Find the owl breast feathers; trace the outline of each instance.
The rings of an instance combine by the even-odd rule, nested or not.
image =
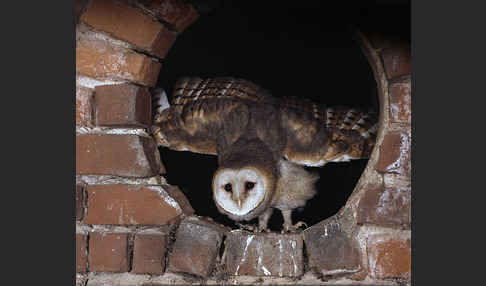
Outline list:
[[[259,218],[259,230],[267,230],[267,222],[274,208],[281,209],[284,219],[284,231],[296,230],[291,221],[291,210],[302,206],[316,193],[314,185],[319,176],[305,170],[303,166],[321,167],[328,162],[339,162],[367,158],[373,147],[377,129],[376,113],[342,107],[327,107],[294,97],[278,98],[271,96],[269,92],[246,80],[231,78],[202,79],[198,78],[184,78],[177,81],[173,91],[173,97],[169,108],[163,95],[157,98],[159,104],[151,131],[159,145],[175,150],[217,155],[219,166],[213,177],[213,196],[218,210],[237,221]]]

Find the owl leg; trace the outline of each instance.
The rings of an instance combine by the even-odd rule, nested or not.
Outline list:
[[[292,210],[281,210],[284,220],[284,222],[282,232],[294,232],[302,226],[308,226],[303,222],[298,222],[294,225],[293,226],[292,220],[291,213],[292,215]]]
[[[284,220],[282,232],[289,232],[293,230],[294,230],[293,227],[291,213],[292,215],[292,210],[281,210]]]
[[[258,217],[259,221],[259,225],[258,229],[260,232],[263,231],[267,232],[269,231],[267,228],[268,221],[271,216],[273,212],[273,208],[270,207],[263,213]]]

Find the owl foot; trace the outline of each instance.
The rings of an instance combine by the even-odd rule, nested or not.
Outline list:
[[[259,230],[259,228],[257,226],[253,225],[237,223],[236,224],[240,229],[249,231],[254,232],[260,231]]]
[[[308,227],[306,223],[301,221],[300,221],[295,224],[295,225],[290,224],[286,225],[285,222],[282,230],[281,233],[295,233],[299,231],[301,227],[305,226],[306,229]]]
[[[307,227],[307,224],[303,222],[298,222],[294,225],[292,222],[292,218],[291,216],[292,210],[281,210],[284,219],[283,228],[281,232],[282,233],[288,232],[290,233],[294,233],[298,231],[300,227],[304,226]]]
[[[258,228],[258,232],[271,232],[270,229],[269,230],[266,226],[264,227],[259,226]]]
[[[258,232],[270,232],[270,231],[267,227],[269,219],[271,216],[273,212],[273,208],[268,208],[263,214],[259,216],[259,221]]]

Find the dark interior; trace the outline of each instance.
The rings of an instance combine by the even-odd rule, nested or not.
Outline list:
[[[355,30],[374,30],[383,22],[398,23],[394,26],[386,24],[387,33],[409,40],[410,19],[408,2],[399,2],[393,6],[384,6],[380,1],[357,3],[344,1],[339,4],[330,4],[325,1],[198,1],[196,7],[201,13],[200,18],[179,36],[167,56],[163,61],[157,86],[165,89],[170,97],[174,83],[179,77],[190,76],[208,77],[229,76],[247,79],[270,91],[275,97],[290,95],[307,98],[326,105],[345,105],[378,110],[378,99],[375,80],[370,66],[354,37]],[[215,156],[173,151],[160,147],[162,160],[167,168],[166,177],[169,183],[180,187],[187,197],[198,215],[210,217],[220,223],[235,227],[232,221],[218,212],[212,199],[211,186],[212,174],[217,168],[217,160]],[[293,222],[304,221],[310,226],[336,213],[346,202],[367,164],[367,160],[355,160],[351,162],[330,163],[321,168],[310,168],[319,172],[321,178],[317,185],[319,192],[302,210],[293,213]],[[270,230],[279,231],[283,221],[280,212],[276,211],[269,223]],[[389,11],[398,10],[403,11],[392,16]]]

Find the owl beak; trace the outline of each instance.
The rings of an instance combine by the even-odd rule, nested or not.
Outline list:
[[[242,204],[242,200],[236,193],[235,191],[232,195],[232,200],[235,201],[239,209],[241,209]]]

